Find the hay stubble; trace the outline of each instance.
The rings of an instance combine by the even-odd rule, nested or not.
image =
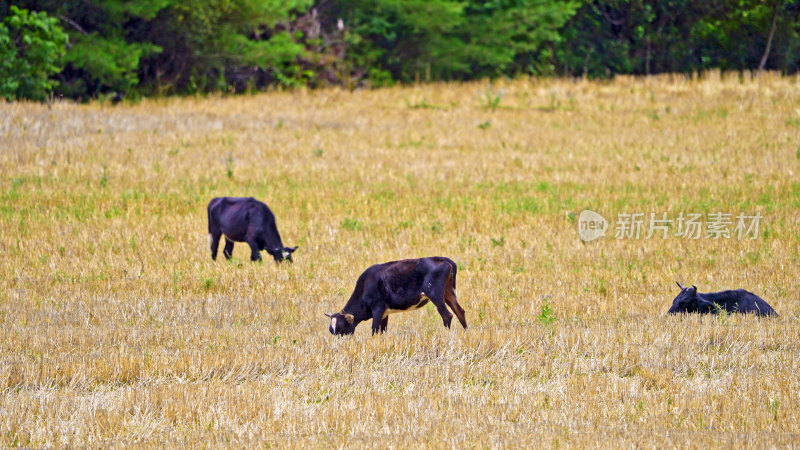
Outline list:
[[[36,446],[133,444],[274,443],[281,445],[430,446],[599,445],[612,441],[626,445],[798,445],[800,422],[798,343],[800,162],[800,94],[796,79],[765,75],[753,80],[710,74],[700,81],[680,78],[620,79],[609,83],[521,80],[494,86],[505,93],[497,111],[482,108],[483,84],[443,84],[372,91],[302,91],[241,97],[147,101],[127,106],[1,104],[0,293],[0,443]],[[471,328],[445,330],[433,308],[391,316],[387,334],[373,338],[363,323],[351,339],[330,336],[324,314],[343,307],[361,271],[374,262],[431,255],[447,255],[459,263],[458,294]],[[758,240],[603,239],[584,246],[569,214],[591,207],[613,221],[620,212],[761,212],[764,226]],[[209,260],[205,206],[210,198],[225,195],[255,196],[272,206],[285,244],[300,245],[293,265],[251,264],[247,247],[237,243],[232,262]],[[770,321],[747,317],[665,317],[677,280],[708,290],[744,287],[767,299],[782,316]],[[548,301],[557,320],[549,325],[537,318]]]

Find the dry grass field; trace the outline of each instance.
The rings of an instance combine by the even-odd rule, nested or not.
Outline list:
[[[0,445],[37,447],[147,445],[407,448],[560,447],[763,447],[800,445],[800,82],[768,73],[757,77],[709,73],[701,77],[619,78],[612,82],[526,79],[496,83],[442,84],[350,92],[338,90],[279,92],[248,96],[150,100],[128,105],[0,103]],[[470,327],[445,329],[433,306],[391,317],[387,333],[373,337],[367,321],[348,339],[331,336],[324,313],[342,309],[360,273],[373,263],[432,255],[448,256],[458,263],[458,294]],[[215,196],[254,196],[272,206],[285,245],[299,245],[294,264],[250,263],[247,245],[237,244],[232,261],[210,259],[205,205]],[[614,239],[620,213],[762,215],[756,238],[702,238],[663,237]],[[771,320],[739,315],[667,317],[678,280],[707,292],[742,287],[764,297],[781,315]],[[578,237],[577,213],[594,210],[613,222],[605,237],[585,244]]]

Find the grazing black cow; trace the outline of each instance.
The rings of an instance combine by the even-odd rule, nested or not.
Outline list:
[[[286,259],[292,261],[292,254],[297,248],[284,247],[273,214],[267,205],[253,198],[220,197],[212,199],[208,206],[209,239],[212,259],[216,259],[220,238],[224,234],[227,239],[223,253],[226,258],[230,260],[234,246],[234,242],[245,242],[251,247],[251,261],[261,261],[260,250],[266,250],[277,263]]]
[[[741,289],[724,291],[713,293],[698,293],[696,286],[685,287],[676,282],[682,290],[674,300],[672,306],[667,312],[671,314],[684,313],[717,314],[721,309],[731,313],[753,313],[760,316],[778,315],[768,303],[753,293]]]
[[[389,314],[415,310],[432,301],[442,318],[445,327],[450,328],[452,314],[448,311],[447,306],[453,311],[464,328],[467,328],[464,310],[456,300],[456,281],[457,267],[453,261],[444,257],[430,257],[426,258],[402,260],[373,265],[363,272],[358,279],[355,289],[348,302],[340,312],[332,314],[325,313],[331,319],[329,330],[334,335],[352,334],[359,323],[372,318],[372,334],[386,331]]]

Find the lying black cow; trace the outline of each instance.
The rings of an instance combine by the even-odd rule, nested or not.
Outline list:
[[[442,318],[445,327],[450,328],[452,314],[448,311],[447,306],[453,311],[464,328],[467,327],[464,311],[457,301],[456,294],[456,279],[457,267],[453,261],[444,256],[396,261],[371,266],[359,276],[353,293],[344,308],[336,314],[325,313],[331,319],[329,330],[334,335],[352,334],[359,323],[372,318],[372,334],[386,331],[389,314],[415,310],[432,301]]]
[[[220,197],[212,199],[208,206],[209,240],[211,251],[212,259],[216,259],[220,238],[224,234],[227,239],[223,253],[226,258],[230,260],[234,246],[234,242],[245,242],[251,247],[251,261],[261,261],[260,250],[266,250],[277,263],[285,259],[292,261],[291,255],[297,248],[284,247],[273,214],[267,205],[253,198]]]
[[[768,303],[753,293],[741,289],[724,291],[713,293],[698,293],[696,286],[684,287],[679,283],[677,283],[681,290],[680,294],[674,299],[672,307],[667,312],[671,314],[684,313],[716,314],[722,310],[732,313],[753,313],[760,316],[778,315]]]

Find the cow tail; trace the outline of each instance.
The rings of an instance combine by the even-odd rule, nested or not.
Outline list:
[[[212,201],[208,206],[207,211],[208,209],[208,231],[210,235],[213,232],[212,229],[212,213],[211,208],[212,210],[213,199]]]
[[[447,260],[451,267],[452,277],[452,287],[455,292],[456,289],[456,282],[457,268],[457,264],[453,261],[448,258],[448,260]]]
[[[207,208],[208,216],[208,226],[209,234],[213,234],[215,231],[219,232],[218,227],[219,229],[219,225],[215,220],[213,211],[219,202],[219,198],[213,198],[209,203]]]
[[[453,287],[455,290],[456,286],[456,282],[457,268],[457,264],[452,261],[451,260],[451,264],[453,271]]]

